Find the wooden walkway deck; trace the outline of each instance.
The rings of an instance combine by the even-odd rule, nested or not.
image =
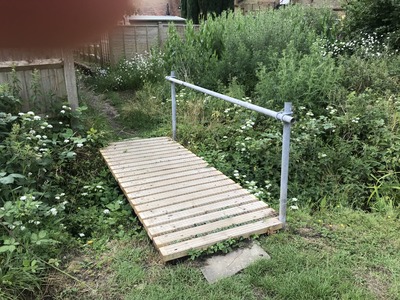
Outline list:
[[[256,234],[268,233],[282,228],[282,224],[276,216],[276,212],[233,181],[182,146],[168,138],[155,138],[130,140],[114,143],[100,151],[138,217],[144,226],[148,234],[161,254],[164,261],[168,261],[188,255],[189,251],[193,249],[204,249],[219,242],[232,238],[247,237]]]

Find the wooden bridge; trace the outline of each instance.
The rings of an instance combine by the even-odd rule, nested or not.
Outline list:
[[[252,235],[272,232],[282,228],[282,224],[276,216],[275,211],[233,181],[182,146],[169,138],[136,139],[114,143],[101,150],[103,156],[111,171],[154,244],[161,254],[164,262],[186,256],[190,250],[206,248],[217,243],[231,238],[248,237]]]

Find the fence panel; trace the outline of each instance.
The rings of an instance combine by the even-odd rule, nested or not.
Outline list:
[[[75,51],[75,59],[78,61],[88,63],[90,64],[95,63],[102,66],[113,65],[117,64],[119,60],[124,58],[128,59],[134,57],[139,54],[149,53],[153,47],[163,47],[163,46],[168,38],[169,24],[163,23],[157,24],[145,24],[123,25],[119,26],[107,35],[104,35],[98,42],[89,44]],[[174,24],[177,31],[182,37],[185,31],[186,25],[184,24]],[[195,28],[199,28],[196,24]]]
[[[66,99],[68,95],[66,84],[66,72],[74,72],[74,70],[66,70],[64,67],[64,55],[62,51],[48,51],[39,53],[35,51],[24,51],[12,49],[5,50],[3,48],[0,52],[0,84],[7,84],[16,87],[19,91],[19,96],[22,101],[22,109],[25,111],[30,110],[34,110],[39,113],[52,113],[56,106]],[[72,82],[71,88],[76,89],[76,82]],[[68,99],[76,103],[77,99]]]

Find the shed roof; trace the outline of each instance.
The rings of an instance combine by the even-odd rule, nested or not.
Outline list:
[[[185,19],[180,17],[174,16],[159,16],[141,15],[134,15],[136,16],[131,16],[128,18],[130,22],[131,21],[141,21],[146,22],[150,21],[157,22],[184,22],[187,20]]]

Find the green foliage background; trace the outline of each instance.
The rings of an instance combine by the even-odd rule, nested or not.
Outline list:
[[[314,207],[343,205],[370,210],[389,210],[398,206],[400,200],[396,192],[399,181],[397,161],[398,136],[399,90],[400,60],[395,49],[382,40],[376,38],[375,34],[354,37],[347,35],[348,21],[343,22],[330,10],[295,6],[284,9],[274,10],[245,15],[225,13],[221,16],[203,21],[198,29],[189,22],[183,38],[171,27],[168,41],[162,50],[164,74],[169,74],[170,70],[175,70],[178,78],[275,110],[281,110],[285,101],[293,102],[297,122],[293,127],[289,195]],[[178,96],[179,136],[180,141],[204,157],[222,171],[260,195],[263,199],[274,203],[278,199],[280,166],[281,124],[263,117],[183,89]],[[148,120],[157,120],[156,127],[169,126],[169,112],[158,108],[163,105],[169,106],[169,97],[168,85],[155,89],[155,85],[160,85],[156,79],[151,82],[147,81],[137,96],[136,102],[123,105],[121,110],[126,112],[125,119],[140,106],[151,112]],[[382,183],[379,196],[370,197],[374,186]],[[150,124],[144,122],[135,125],[144,128]],[[159,129],[155,134],[166,131]]]

